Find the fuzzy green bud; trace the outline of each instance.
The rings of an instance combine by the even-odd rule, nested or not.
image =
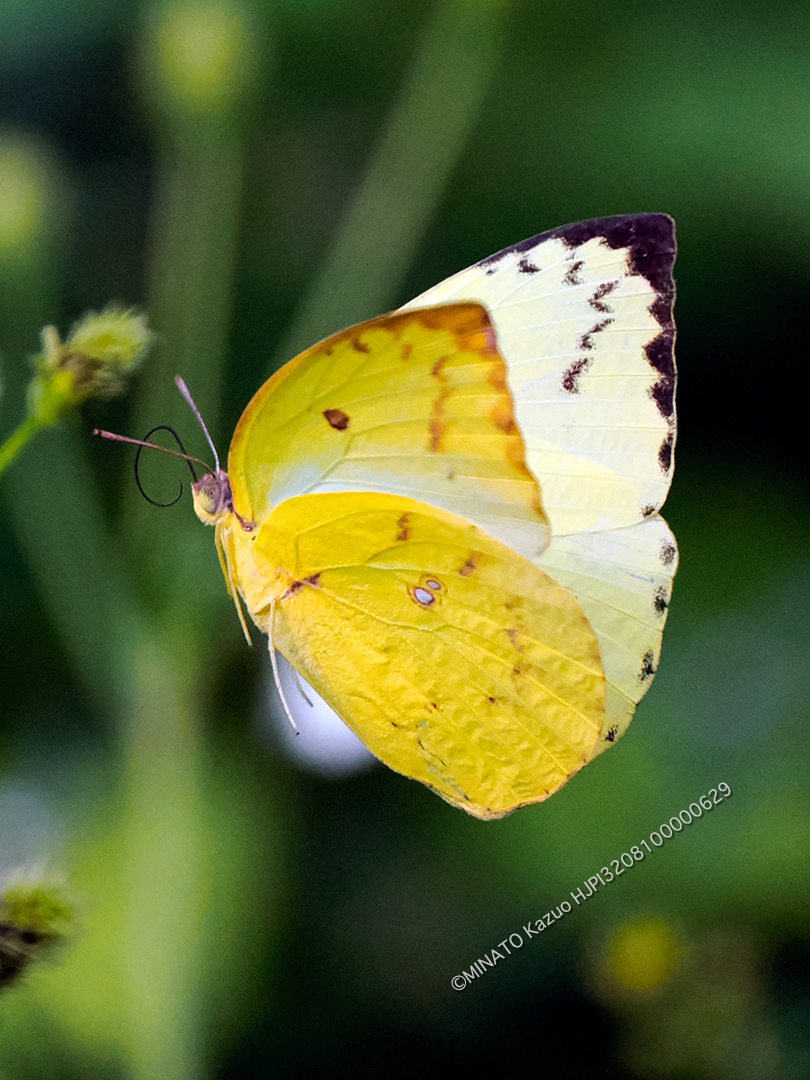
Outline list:
[[[67,937],[74,923],[75,915],[73,905],[67,900],[64,882],[57,878],[44,875],[41,871],[16,871],[0,883],[0,991],[20,978],[33,962],[59,942]]]
[[[29,411],[40,423],[54,423],[65,412],[91,397],[110,398],[123,392],[127,377],[144,357],[152,339],[145,317],[135,312],[111,307],[98,314],[89,314],[76,325],[66,342],[62,343],[54,327],[46,327],[42,334],[43,351],[35,361],[37,373],[31,385]]]

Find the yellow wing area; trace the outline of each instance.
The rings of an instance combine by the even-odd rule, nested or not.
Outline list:
[[[525,463],[523,442],[513,417],[513,403],[488,313],[481,304],[467,302],[381,317],[354,327],[315,346],[282,368],[258,391],[241,418],[230,449],[229,470],[235,508],[243,519],[261,525],[279,503],[295,495],[347,491],[385,492],[418,499],[470,519],[529,558],[547,548],[550,534],[537,482]]]
[[[275,597],[274,641],[279,650],[385,764],[423,782],[451,803],[481,818],[494,818],[550,795],[590,759],[603,726],[605,687],[598,643],[575,598],[535,565],[459,517],[409,498],[362,493],[332,493],[288,499],[275,509],[253,540],[237,532],[237,582],[259,627],[269,631],[270,602]]]

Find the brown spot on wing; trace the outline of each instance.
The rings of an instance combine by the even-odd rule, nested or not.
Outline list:
[[[351,343],[354,350],[367,355],[371,350],[371,346],[367,343],[363,341],[359,338],[353,338]]]
[[[672,463],[672,455],[674,443],[674,437],[670,432],[659,448],[658,459],[661,470],[664,474],[669,473]]]
[[[674,353],[675,329],[672,319],[673,290],[665,297],[659,297],[650,309],[662,326],[662,330],[645,348],[646,357],[653,369],[659,374],[660,378],[651,391],[653,399],[662,415],[668,420],[673,418],[675,406],[674,401],[676,381],[676,371]]]
[[[408,361],[413,351],[413,347],[411,343],[407,343],[402,346],[400,352],[400,356],[403,361]]]
[[[533,274],[539,272],[539,268],[535,265],[527,258],[524,256],[518,263],[518,270],[520,273]]]
[[[656,591],[654,595],[653,606],[657,615],[663,615],[669,607],[668,592],[666,586],[660,586]]]
[[[674,374],[664,376],[653,385],[649,392],[660,413],[666,419],[673,418],[674,410],[675,378]]]
[[[475,571],[476,567],[475,559],[473,554],[470,554],[464,564],[459,568],[458,572],[461,576],[468,577]]]
[[[323,411],[323,415],[331,427],[336,430],[343,431],[349,427],[350,419],[346,413],[339,409],[330,408]]]
[[[610,318],[603,320],[596,324],[588,331],[578,339],[577,344],[580,349],[589,351],[595,348],[593,340],[593,336],[605,330],[614,320]]]
[[[578,379],[580,375],[592,363],[592,357],[583,357],[572,363],[564,373],[562,379],[562,388],[567,392],[573,394],[578,394],[580,390]]]
[[[582,284],[582,280],[579,275],[584,265],[584,261],[580,260],[573,263],[568,270],[563,279],[564,283],[570,286],[577,286]]]
[[[588,300],[589,305],[601,313],[609,313],[613,311],[612,307],[604,302],[603,298],[616,289],[620,283],[618,279],[610,282],[604,282],[598,286],[594,293]]]
[[[443,355],[436,361],[431,370],[431,375],[442,382],[446,382],[446,376],[443,375],[443,369],[449,358],[447,355]]]
[[[660,555],[662,564],[666,567],[671,566],[676,556],[676,549],[674,545],[668,542],[664,542],[662,545]]]
[[[397,525],[399,532],[396,538],[399,542],[409,541],[411,535],[411,530],[409,524],[409,514],[403,514],[397,522]]]
[[[652,650],[648,650],[644,655],[642,659],[642,664],[639,676],[640,681],[644,682],[651,678],[655,674],[654,655]]]
[[[290,598],[300,591],[306,585],[317,586],[320,578],[320,573],[317,573],[305,579],[293,581],[287,590],[280,599],[283,600]]]

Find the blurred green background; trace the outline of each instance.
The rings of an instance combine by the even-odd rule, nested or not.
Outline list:
[[[147,309],[159,343],[123,400],[91,403],[30,445],[0,480],[0,869],[41,862],[66,872],[80,912],[75,939],[0,1000],[0,1074],[4,1079],[290,1077],[344,1067],[358,1075],[411,1073],[427,1062],[454,1073],[526,1068],[559,1074],[684,1080],[802,1078],[810,1075],[810,787],[807,783],[810,599],[804,369],[810,262],[810,6],[792,0],[678,3],[502,0],[184,0],[180,2],[0,0],[0,437],[19,421],[39,332],[115,300]],[[183,373],[223,455],[242,408],[276,364],[325,334],[393,307],[471,262],[544,229],[596,215],[663,209],[678,221],[679,435],[675,481],[665,512],[682,550],[660,671],[625,740],[549,801],[492,824],[471,819],[381,766],[330,776],[296,762],[274,723],[264,643],[247,648],[221,578],[212,538],[183,503],[159,512],[135,492],[130,450],[91,438],[95,425],[139,436],[156,423],[175,423],[194,453],[208,454],[171,378]],[[569,893],[722,780],[734,794],[578,907]],[[567,898],[574,910],[459,992],[450,979]],[[154,498],[172,498],[178,468],[153,454],[143,478]]]

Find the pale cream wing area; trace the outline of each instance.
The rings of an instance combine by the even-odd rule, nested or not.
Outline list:
[[[536,563],[561,585],[575,595],[599,642],[606,681],[605,719],[594,756],[608,748],[625,733],[637,704],[647,691],[657,669],[678,557],[675,539],[666,522],[659,515],[621,529],[554,538],[548,549]]]
[[[662,213],[598,219],[559,228],[513,246],[457,274],[411,301],[407,308],[476,299],[490,310],[515,404],[515,416],[526,445],[526,461],[539,482],[553,536],[620,528],[655,514],[665,499],[671,481],[675,435],[675,384],[672,268],[675,256],[674,222]]]
[[[500,252],[420,295],[411,306],[476,298],[490,309],[514,402],[515,416],[526,445],[526,461],[538,480],[552,530],[552,545],[534,561],[576,597],[599,639],[606,680],[605,720],[595,755],[621,738],[656,671],[677,561],[677,544],[665,521],[657,515],[671,483],[676,429],[673,301],[674,223],[664,214],[601,218],[555,229]]]

